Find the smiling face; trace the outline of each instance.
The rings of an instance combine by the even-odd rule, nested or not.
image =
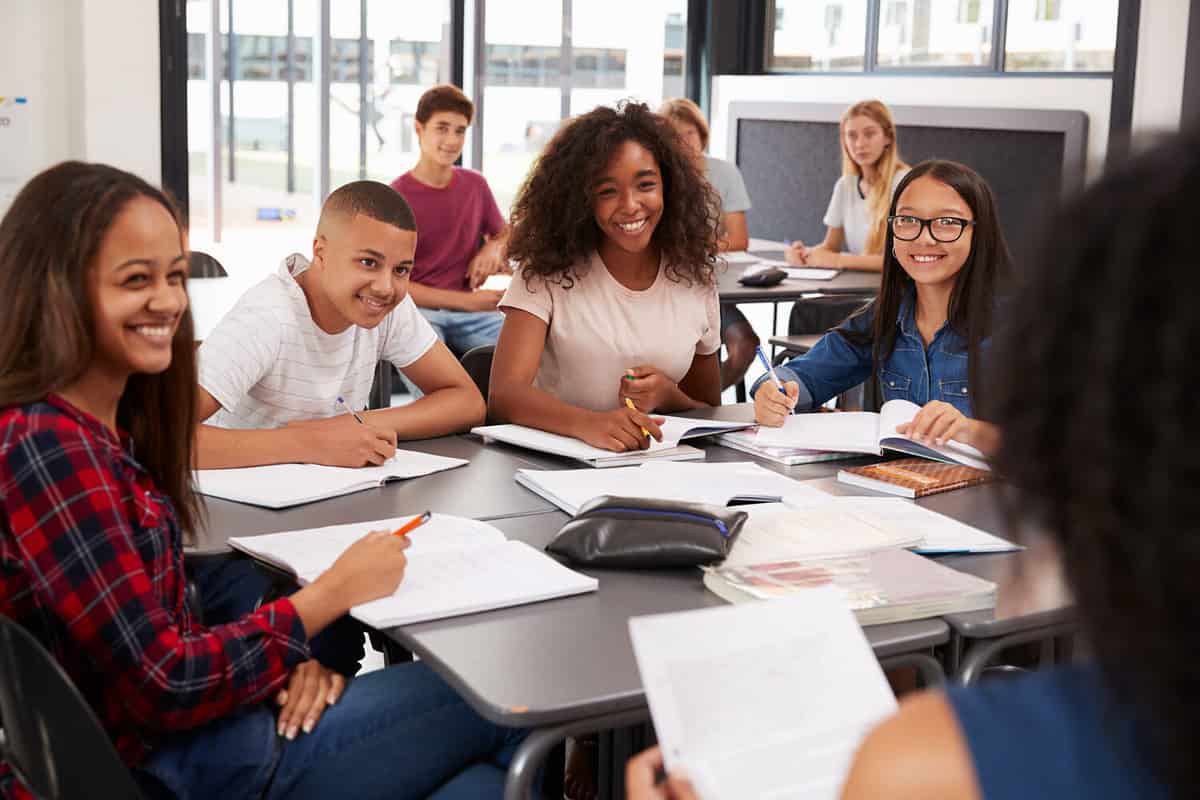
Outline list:
[[[934,240],[927,225],[914,241],[905,241],[892,237],[895,255],[902,268],[919,285],[937,286],[952,283],[970,255],[975,226],[967,225],[957,241],[947,243]],[[895,214],[930,219],[941,217],[954,217],[974,221],[974,213],[960,195],[946,184],[926,175],[911,181],[898,198]]]
[[[617,148],[608,164],[591,186],[592,206],[595,221],[608,243],[630,253],[640,253],[646,250],[662,214],[664,203],[661,173],[657,161],[649,151],[636,141],[627,140]]]
[[[135,373],[160,374],[171,365],[172,342],[188,303],[186,284],[188,266],[180,231],[172,215],[158,201],[139,195],[126,204],[114,221],[88,270],[88,290],[93,312],[95,351],[93,367],[120,381]]]
[[[873,167],[882,156],[887,146],[891,144],[891,139],[886,135],[882,126],[871,117],[864,115],[856,115],[845,121],[842,127],[843,146],[850,157],[860,168]]]
[[[466,132],[469,125],[467,117],[461,113],[450,111],[439,111],[432,114],[424,124],[418,121],[415,126],[422,158],[443,167],[452,167],[463,151]]]
[[[319,325],[328,332],[337,332],[353,325],[373,329],[406,296],[416,243],[416,232],[402,229],[363,214],[338,215],[323,221],[313,247],[313,262],[325,302],[315,312]]]

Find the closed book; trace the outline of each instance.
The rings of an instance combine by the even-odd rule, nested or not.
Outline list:
[[[840,470],[837,478],[841,482],[877,491],[911,498],[916,498],[980,484],[991,480],[991,472],[966,466],[932,461],[921,458],[904,458],[871,465]]]
[[[706,588],[729,602],[736,603],[787,597],[832,584],[847,592],[850,606],[861,625],[884,624],[992,608],[995,604],[995,584],[942,565],[930,559],[902,549],[887,549],[851,557],[786,561],[746,566],[706,568],[703,581]]]

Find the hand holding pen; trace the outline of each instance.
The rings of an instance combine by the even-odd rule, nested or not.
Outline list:
[[[799,386],[794,382],[783,383],[766,357],[761,347],[757,347],[757,355],[770,376],[769,381],[778,391],[772,391],[763,383],[754,395],[755,421],[770,428],[782,426],[795,407],[799,392]]]

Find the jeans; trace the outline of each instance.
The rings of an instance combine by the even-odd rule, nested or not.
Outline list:
[[[339,702],[327,708],[310,735],[301,733],[292,742],[277,736],[275,712],[262,704],[173,737],[134,772],[151,797],[158,782],[180,798],[217,798],[235,800],[258,798],[432,798],[443,799],[502,797],[506,769],[525,731],[498,727],[478,716],[456,693],[424,664],[412,663],[382,669],[351,680]]]
[[[485,311],[481,312],[420,308],[421,313],[431,325],[439,339],[459,358],[470,349],[483,345],[495,345],[505,316],[499,311]],[[400,377],[413,399],[421,397],[423,393],[400,370]]]
[[[231,622],[253,611],[261,599],[268,597],[274,588],[273,580],[249,558],[236,555],[202,556],[191,560],[188,565],[188,577],[196,584],[206,625],[211,626]],[[309,642],[313,657],[327,667],[350,677],[356,674],[364,654],[364,632],[358,623],[348,616],[344,616],[327,627]]]

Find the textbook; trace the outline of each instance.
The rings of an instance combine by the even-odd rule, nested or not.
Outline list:
[[[808,499],[827,497],[824,492],[749,462],[692,463],[674,462],[655,462],[637,466],[623,467],[598,471],[589,469],[557,470],[519,469],[515,474],[516,481],[569,514],[575,515],[583,505],[599,496],[647,498],[725,506],[732,501],[742,503],[791,501],[798,502]]]
[[[892,400],[884,404],[878,413],[866,412],[802,413],[789,416],[781,428],[759,427],[756,442],[762,446],[793,447],[881,455],[886,449],[908,455],[986,470],[990,469],[983,454],[973,447],[951,440],[941,447],[918,443],[895,430],[897,426],[911,421],[921,409],[918,405],[905,400]]]
[[[846,590],[850,606],[862,626],[913,620],[991,608],[995,605],[995,584],[948,567],[905,549],[884,549],[860,555],[837,558],[784,561],[745,566],[705,567],[703,582],[710,591],[731,603],[765,600],[802,594],[820,586],[833,585]]]
[[[394,456],[380,466],[349,468],[310,464],[280,464],[243,468],[195,470],[196,491],[205,495],[268,508],[278,509],[379,487],[390,481],[414,478],[465,465],[467,460],[413,451],[397,450]]]
[[[794,465],[852,458],[854,454],[836,451],[818,450],[796,447],[780,447],[760,444],[757,440],[758,425],[751,428],[718,435],[717,439],[722,445],[783,465]]]
[[[896,701],[862,629],[856,623],[841,592],[827,587],[775,602],[722,607],[630,618],[628,631],[667,770],[683,769],[700,797],[710,800],[742,800],[746,798],[803,798],[807,800],[837,800],[857,749],[872,727],[895,711]]]
[[[474,427],[470,432],[485,438],[582,461],[594,467],[606,467],[625,466],[658,459],[675,460],[705,459],[704,451],[679,443],[684,440],[750,427],[754,423],[690,419],[672,416],[652,415],[665,418],[661,428],[663,438],[661,442],[651,439],[649,449],[619,453],[594,447],[579,439],[552,433],[520,425],[506,424]]]
[[[841,482],[881,492],[894,494],[913,499],[939,493],[981,484],[992,480],[992,475],[989,471],[961,465],[935,462],[919,458],[903,458],[866,466],[843,469],[838,472],[837,479]]]
[[[598,580],[570,569],[525,543],[507,540],[501,531],[485,522],[437,513],[408,535],[412,545],[404,552],[409,562],[402,583],[393,595],[353,607],[350,614],[372,628],[379,629],[542,601],[597,590]],[[373,530],[394,530],[410,520],[412,515],[399,518],[229,539],[231,546],[260,560],[293,573],[302,585],[315,581],[355,541]]]

